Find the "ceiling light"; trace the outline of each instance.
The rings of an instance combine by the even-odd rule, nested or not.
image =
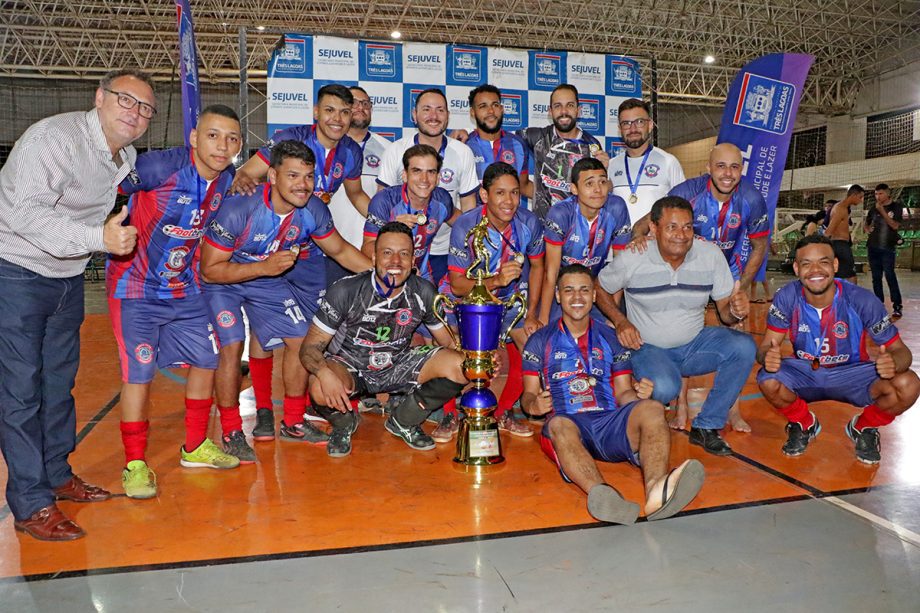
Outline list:
[[[255,28],[259,31],[264,31],[266,28],[266,26],[262,25],[260,25]]]
[[[390,33],[391,38],[396,39],[400,39],[402,35],[400,31],[396,30],[395,30]]]
[[[706,55],[703,60],[705,64],[713,64],[715,61],[715,57],[712,55]]]

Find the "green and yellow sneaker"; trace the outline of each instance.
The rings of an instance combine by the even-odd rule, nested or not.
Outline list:
[[[127,497],[137,499],[147,499],[155,497],[157,493],[157,485],[155,472],[149,468],[145,461],[141,460],[134,460],[129,462],[123,472],[122,479],[123,487]]]
[[[184,467],[199,467],[221,469],[232,469],[238,467],[240,463],[238,458],[223,451],[214,443],[209,439],[206,438],[198,448],[191,452],[187,452],[183,445],[180,449],[181,458],[179,463]]]

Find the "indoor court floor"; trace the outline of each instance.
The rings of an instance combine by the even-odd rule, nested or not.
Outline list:
[[[874,468],[858,463],[843,428],[857,409],[830,401],[813,405],[824,429],[801,458],[782,456],[784,420],[760,396],[752,372],[741,398],[741,409],[754,433],[725,432],[735,455],[717,458],[689,445],[685,432],[672,433],[672,465],[690,456],[702,460],[708,475],[701,494],[681,515],[665,521],[623,526],[599,524],[588,515],[582,492],[564,481],[540,450],[537,439],[502,438],[506,463],[483,473],[467,473],[452,462],[454,443],[439,445],[434,452],[414,452],[384,430],[381,415],[364,415],[350,457],[331,460],[322,448],[279,441],[255,444],[259,463],[227,472],[179,467],[178,449],[183,437],[182,371],[161,372],[154,384],[148,461],[160,477],[158,498],[132,501],[122,495],[98,504],[59,503],[89,533],[85,539],[63,544],[44,543],[14,532],[8,507],[0,508],[0,612],[153,611],[451,611],[920,611],[920,444],[920,411],[907,413],[882,431],[882,462]],[[79,441],[70,463],[89,482],[120,492],[123,455],[119,432],[119,371],[114,339],[104,309],[101,283],[87,283],[87,318],[83,329],[82,358],[76,389]],[[920,273],[898,271],[907,302],[898,328],[920,364]],[[627,465],[602,464],[601,471],[628,499],[643,499],[639,471]],[[753,305],[752,332],[762,332],[767,305]],[[0,461],[0,485],[5,485],[5,468]]]

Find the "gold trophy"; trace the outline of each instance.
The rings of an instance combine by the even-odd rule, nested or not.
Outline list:
[[[494,376],[495,364],[494,351],[503,346],[508,334],[526,313],[526,300],[521,292],[515,292],[505,303],[498,299],[485,287],[484,280],[499,274],[488,271],[489,252],[485,243],[498,248],[488,237],[489,219],[485,216],[467,233],[466,240],[468,245],[472,236],[473,263],[465,270],[466,277],[477,281],[469,294],[457,303],[442,295],[436,296],[433,306],[435,314],[447,328],[456,344],[465,355],[463,366],[465,376],[474,386],[462,394],[459,403],[466,416],[459,429],[455,462],[471,466],[493,465],[503,462],[498,424],[493,415],[498,403],[495,394],[489,389],[490,381]],[[458,324],[459,342],[442,313],[443,306],[455,311]],[[520,303],[520,310],[506,330],[500,331],[505,312],[516,303]]]

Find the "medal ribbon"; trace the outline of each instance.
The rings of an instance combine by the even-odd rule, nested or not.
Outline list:
[[[596,384],[596,378],[593,373],[593,359],[592,348],[594,347],[593,340],[593,327],[589,317],[588,328],[586,333],[587,343],[584,351],[568,329],[561,317],[559,323],[560,328],[569,343],[577,350],[580,357],[578,365],[579,371],[589,384],[588,389],[585,393],[590,394],[593,400],[593,406],[597,407],[597,399],[595,393],[594,386],[589,383],[593,377]]]
[[[323,173],[319,175],[321,178],[320,185],[318,185],[319,189],[313,189],[316,191],[332,194],[330,188],[333,180],[330,178],[330,174],[338,144],[329,151],[329,152],[325,154]],[[313,139],[317,144],[321,150],[325,149],[322,145],[316,138],[316,126],[314,126],[312,135]]]
[[[820,336],[816,338],[817,342],[817,346],[813,354],[820,365],[821,351],[829,335],[830,328],[836,317],[837,296],[839,292],[839,288],[835,286],[835,292],[832,304],[828,307],[822,310],[820,317],[817,314],[817,309],[806,303],[807,307],[802,309],[802,312],[810,329],[819,330]]]
[[[493,162],[502,161],[501,157],[503,150],[501,143],[505,135],[504,130],[500,130],[499,136],[496,140],[492,142]]]
[[[634,183],[630,174],[629,161],[629,156],[625,156],[624,160],[624,164],[628,185],[632,196],[636,196],[636,195],[646,163],[652,151],[653,147],[649,146],[642,159],[637,175],[636,181]]]
[[[426,218],[425,224],[416,224],[412,229],[413,237],[422,236],[422,246],[426,242],[428,234],[428,223],[431,221],[430,216],[430,205],[431,201],[430,197],[423,212],[413,209],[408,197],[407,185],[403,184],[402,191],[402,199],[407,208],[407,213],[413,215],[417,216],[422,213]],[[420,266],[424,257],[423,255],[415,262],[416,266]],[[417,243],[413,242],[413,251]],[[395,210],[394,212],[394,221],[395,219]]]

